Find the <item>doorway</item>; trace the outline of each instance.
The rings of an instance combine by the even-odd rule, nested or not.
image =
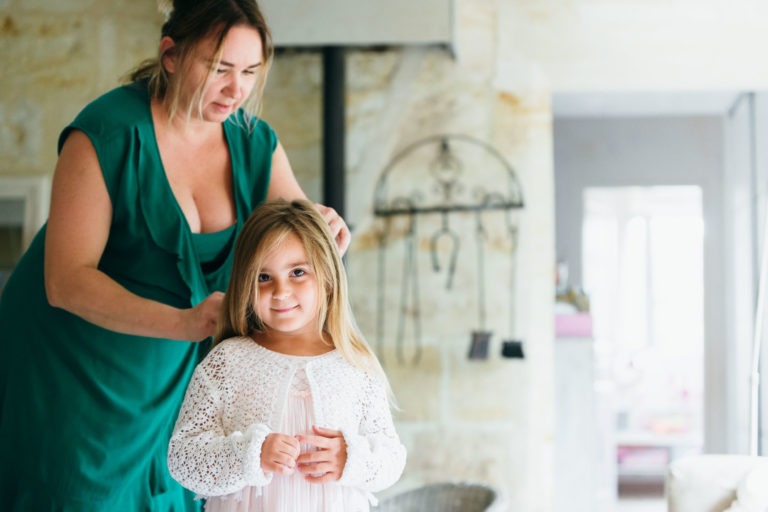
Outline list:
[[[0,176],[0,294],[11,271],[31,242],[37,232],[47,219],[50,197],[50,176]]]
[[[584,289],[588,290],[593,321],[594,349],[600,372],[613,382],[618,497],[638,495],[662,497],[667,465],[673,459],[684,454],[701,452],[703,443],[704,348],[703,245],[704,226],[701,188],[696,186],[654,186],[650,187],[591,187],[585,188],[582,237]]]

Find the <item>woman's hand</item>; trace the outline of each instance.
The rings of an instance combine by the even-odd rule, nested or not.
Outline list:
[[[217,291],[211,294],[205,299],[194,307],[186,310],[181,310],[182,314],[182,331],[184,334],[183,339],[191,341],[201,341],[216,334],[216,330],[220,317],[223,305],[224,293]]]
[[[277,433],[271,433],[265,439],[261,451],[261,467],[264,473],[277,473],[285,475],[291,475],[294,471],[300,451],[299,441],[295,437]]]
[[[318,203],[314,203],[317,209],[322,214],[329,226],[334,239],[341,255],[343,256],[350,245],[351,239],[351,233],[345,221],[333,208]]]
[[[316,435],[297,435],[296,437],[300,443],[315,446],[317,450],[304,453],[298,456],[297,462],[299,471],[305,475],[306,480],[312,483],[323,483],[340,480],[347,460],[346,443],[341,432],[313,426],[313,430]]]

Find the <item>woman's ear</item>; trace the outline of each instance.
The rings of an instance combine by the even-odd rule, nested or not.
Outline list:
[[[169,73],[174,73],[176,69],[176,56],[174,51],[175,43],[169,36],[165,36],[161,39],[160,46],[160,65]]]

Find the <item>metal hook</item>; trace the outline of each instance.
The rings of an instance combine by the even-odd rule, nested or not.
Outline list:
[[[438,242],[440,238],[448,237],[451,243],[451,247],[446,288],[450,289],[452,285],[452,281],[455,271],[460,241],[458,234],[451,230],[448,225],[448,215],[446,211],[443,214],[443,226],[431,236],[430,244],[433,267],[436,272],[440,272],[440,263],[438,258],[437,249]]]
[[[478,264],[477,262],[478,272],[478,305],[480,326],[481,330],[485,330],[486,313],[485,294],[485,285],[484,256],[483,245],[487,238],[487,233],[482,221],[482,214],[481,210],[476,210],[476,232],[477,252]]]
[[[378,284],[376,335],[378,356],[382,365],[385,365],[384,342],[385,310],[385,300],[384,295],[386,279],[385,272],[386,271],[385,250],[390,231],[391,223],[390,217],[384,217],[384,227],[377,233],[378,245]]]
[[[419,363],[422,352],[420,308],[417,263],[417,215],[409,215],[407,229],[404,239],[404,253],[400,303],[400,313],[397,324],[396,358],[400,364],[406,364],[405,346],[407,317],[412,317],[413,340],[414,345],[411,360],[414,365]],[[394,204],[407,210],[414,209],[414,200],[410,198],[398,198]]]
[[[513,254],[513,259],[517,248],[518,234],[518,228],[512,220],[512,213],[510,209],[505,212],[505,217],[506,221],[508,234],[511,240],[511,251]]]

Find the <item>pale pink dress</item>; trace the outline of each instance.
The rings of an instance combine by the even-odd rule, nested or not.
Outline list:
[[[368,496],[359,490],[330,483],[326,484],[313,484],[305,480],[303,472],[295,471],[292,476],[274,474],[270,484],[263,487],[248,487],[230,495],[208,498],[205,508],[206,512],[345,512],[369,511]],[[303,433],[312,435],[312,427],[314,420],[312,396],[304,367],[313,357],[292,356],[281,354],[279,355],[300,364],[293,377],[285,406],[285,413],[276,432],[292,435]],[[302,453],[312,449],[310,445],[302,445]]]

